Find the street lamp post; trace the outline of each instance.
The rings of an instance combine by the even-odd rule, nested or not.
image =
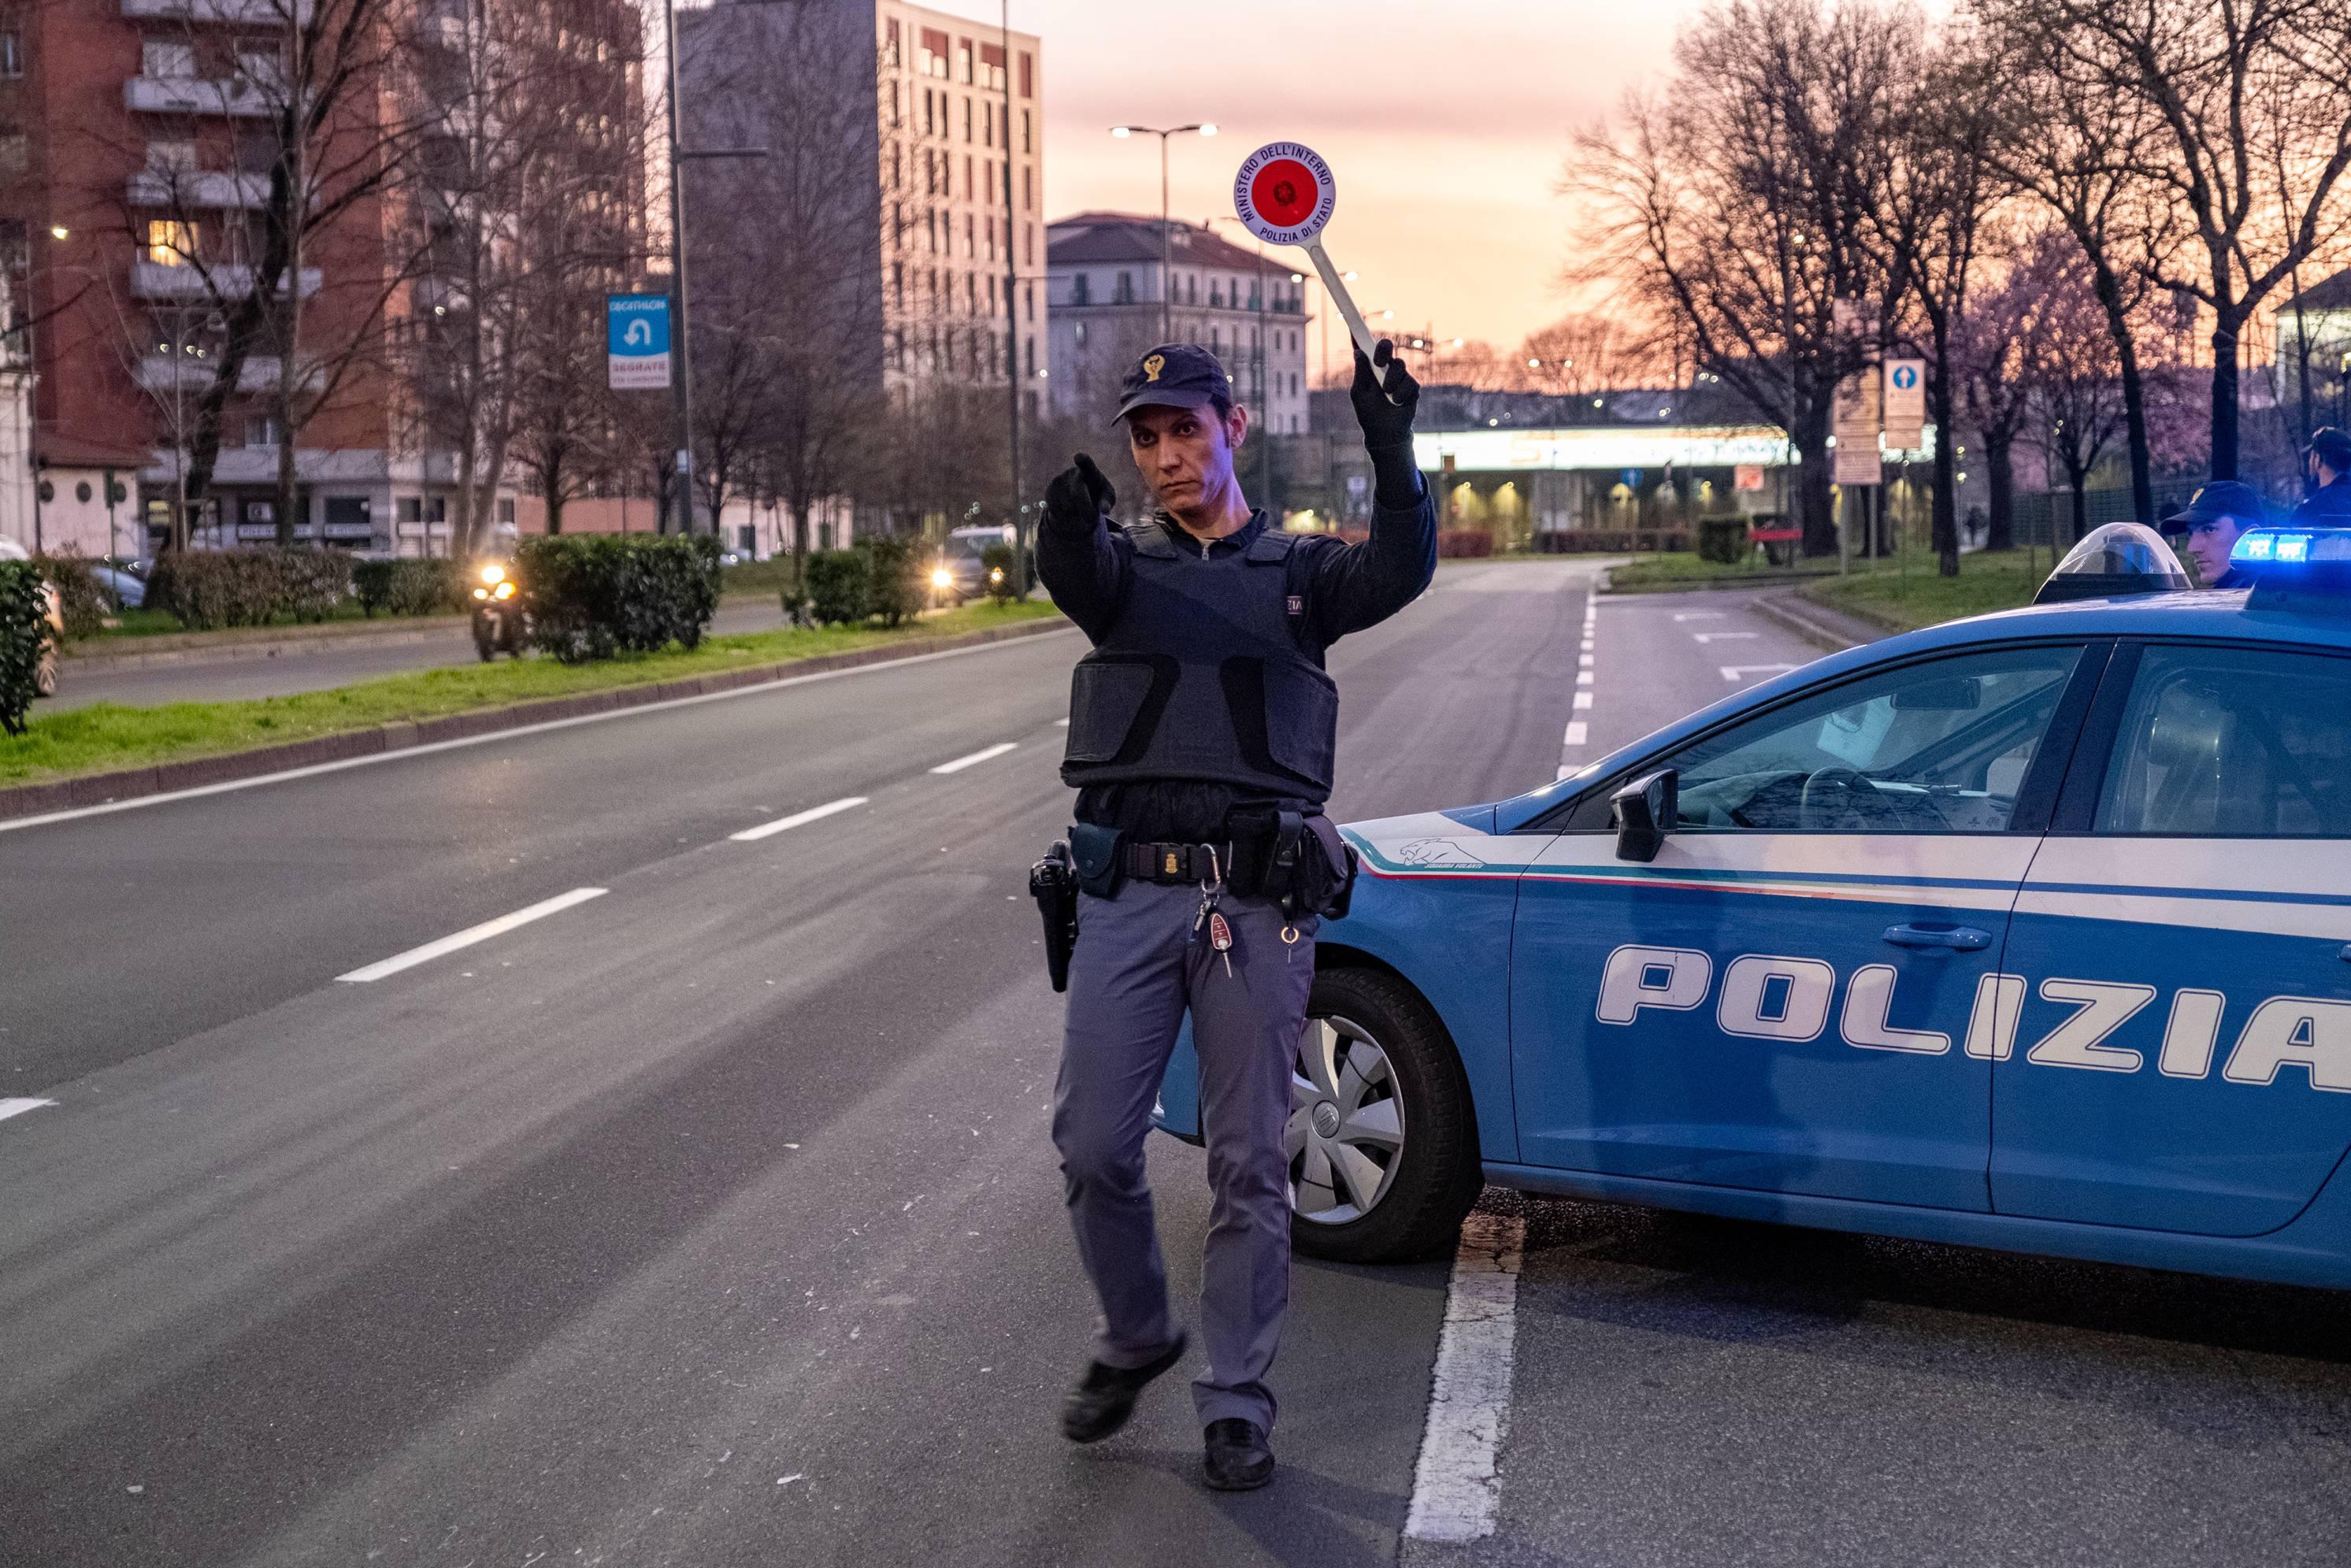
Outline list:
[[[1211,138],[1218,132],[1214,122],[1201,122],[1164,129],[1135,125],[1113,126],[1110,133],[1116,139],[1125,139],[1136,134],[1154,134],[1161,140],[1162,193],[1162,264],[1161,285],[1162,305],[1162,341],[1172,340],[1172,226],[1169,212],[1169,140],[1175,135],[1191,132]]]

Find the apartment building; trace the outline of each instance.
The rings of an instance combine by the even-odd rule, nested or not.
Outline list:
[[[1050,380],[1055,413],[1084,419],[1114,405],[1119,381],[1145,348],[1164,340],[1193,341],[1217,353],[1234,382],[1236,400],[1249,407],[1259,431],[1276,435],[1305,434],[1311,425],[1306,373],[1304,286],[1286,260],[1234,246],[1208,229],[1176,221],[1164,234],[1158,218],[1092,211],[1056,221],[1049,229]]]
[[[895,0],[723,0],[705,10],[679,14],[682,101],[689,111],[686,141],[770,142],[768,157],[806,157],[810,136],[824,138],[820,152],[855,167],[854,182],[804,211],[747,212],[725,208],[727,176],[687,173],[689,264],[699,272],[705,249],[724,249],[714,230],[772,229],[774,255],[810,255],[806,235],[780,232],[786,225],[834,229],[854,256],[854,276],[835,283],[836,311],[857,314],[861,339],[871,332],[872,370],[893,392],[936,385],[1003,388],[1008,370],[1024,382],[1029,413],[1040,413],[1046,379],[1040,47],[1039,37]],[[827,131],[831,108],[854,103],[857,127]],[[798,98],[787,106],[758,101],[778,81]]]
[[[112,0],[24,7],[0,43],[0,256],[29,329],[36,375],[34,452],[42,465],[143,458],[126,499],[134,549],[152,549],[169,536],[187,484],[188,453],[211,423],[218,448],[208,491],[185,512],[193,543],[227,545],[275,538],[286,403],[303,407],[294,449],[297,539],[384,553],[445,554],[455,462],[419,422],[398,344],[416,337],[413,318],[452,303],[432,290],[423,206],[373,173],[422,107],[403,95],[432,77],[401,54],[461,30],[470,9],[507,0],[422,0],[381,8],[343,57],[353,78],[308,155],[325,218],[304,235],[293,310],[282,286],[260,308],[268,324],[207,422],[207,393],[219,392],[230,318],[253,308],[268,244],[269,183],[280,155],[277,115],[303,73],[297,37],[324,0]],[[561,8],[569,29],[638,57],[642,20],[626,0],[517,0]]]

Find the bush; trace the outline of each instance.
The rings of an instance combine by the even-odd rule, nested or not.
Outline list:
[[[147,584],[146,607],[169,612],[189,631],[269,624],[282,613],[302,622],[327,619],[352,591],[352,561],[341,550],[258,549],[215,551],[172,550],[158,559]]]
[[[78,555],[37,555],[33,563],[58,591],[67,640],[77,640],[93,636],[100,630],[102,622],[113,613],[112,602],[89,570],[89,563]]]
[[[354,592],[365,613],[371,617],[381,612],[394,616],[416,616],[461,612],[468,608],[469,572],[462,562],[436,559],[400,559],[355,562],[351,571]]]
[[[820,624],[842,624],[861,622],[871,613],[869,556],[863,551],[848,549],[813,552],[807,562],[808,609],[812,618]]]
[[[1734,566],[1748,559],[1753,549],[1746,520],[1738,517],[1701,517],[1698,523],[1698,554],[1702,559]]]
[[[611,657],[622,651],[653,653],[676,642],[688,648],[697,645],[716,609],[719,583],[718,546],[711,537],[566,535],[531,537],[522,540],[517,559],[517,579],[532,609],[532,642],[567,664]]]
[[[868,573],[867,598],[869,613],[880,617],[885,626],[893,627],[919,612],[927,601],[927,558],[915,539],[880,535],[861,542],[857,548],[866,555]]]
[[[1494,552],[1493,535],[1489,530],[1470,528],[1440,529],[1437,538],[1437,547],[1439,558],[1453,559],[1490,557]]]
[[[51,633],[47,623],[41,568],[28,561],[0,560],[0,729],[10,735],[25,734],[26,713],[36,695],[38,674]]]
[[[1008,544],[986,546],[981,557],[983,570],[995,575],[990,578],[988,591],[998,604],[1008,604],[1020,593],[1020,586],[1016,580],[1016,563],[1014,551]]]

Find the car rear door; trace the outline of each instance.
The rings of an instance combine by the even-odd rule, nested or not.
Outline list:
[[[2069,641],[1945,653],[1883,667],[1738,720],[1628,771],[1677,770],[1684,820],[1648,864],[1619,859],[1602,790],[1586,800],[1523,878],[1512,962],[1513,1072],[1523,1162],[1654,1179],[1978,1210],[1987,1208],[1991,1063],[1968,1048],[1986,976],[1997,973],[2010,912],[2056,788],[2106,645]]]
[[[2001,1213],[2212,1235],[2256,1235],[2285,1225],[2308,1204],[2351,1145],[2351,657],[2275,647],[2155,642],[2118,652],[2046,841],[2025,878],[2003,967],[2022,1004],[1996,1065],[1992,1201]]]

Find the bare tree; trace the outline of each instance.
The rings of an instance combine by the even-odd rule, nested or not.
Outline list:
[[[2014,456],[2019,438],[2026,434],[2033,413],[2033,386],[2026,372],[2037,355],[2044,307],[2064,281],[2066,269],[2081,267],[2064,235],[2002,235],[1989,247],[1987,277],[1980,283],[1953,337],[1955,399],[1961,424],[1980,444],[1980,463],[1989,488],[1987,549],[2012,549],[2015,509]]]
[[[1835,549],[1827,445],[1836,383],[1862,365],[1876,347],[1840,322],[1839,301],[1868,301],[1882,319],[1901,290],[1869,228],[1885,202],[1871,149],[1887,133],[1889,103],[1922,23],[1913,12],[1886,10],[1865,0],[1722,0],[1686,32],[1677,51],[1677,79],[1660,94],[1628,98],[1615,131],[1580,135],[1564,188],[1585,202],[1598,243],[1573,280],[1620,287],[1634,307],[1675,324],[1699,371],[1717,375],[1765,416],[1786,426],[1801,460],[1792,501],[1811,555]]]
[[[2037,249],[2030,273],[2043,289],[2035,308],[2032,331],[2018,367],[2019,378],[2031,390],[2033,442],[2064,470],[2073,499],[2070,538],[2078,540],[2086,527],[2086,482],[2126,428],[2120,360],[2088,270],[2052,235]]]
[[[1656,350],[1663,335],[1656,327],[1641,322],[1627,323],[1622,311],[1599,310],[1573,312],[1527,336],[1520,344],[1517,387],[1562,397],[1582,397],[1614,389],[1648,383],[1658,376],[1661,355]]]
[[[2181,214],[2189,242],[2174,255],[2153,257],[2154,280],[2193,295],[2210,314],[2212,365],[2210,470],[2215,477],[2235,478],[2240,458],[2240,380],[2243,334],[2257,311],[2304,261],[2342,235],[2347,214],[2336,190],[2351,162],[2351,6],[2329,0],[2035,0],[2045,34],[2073,68],[2106,92],[2136,99],[2151,113],[2162,153],[2143,169]]]

